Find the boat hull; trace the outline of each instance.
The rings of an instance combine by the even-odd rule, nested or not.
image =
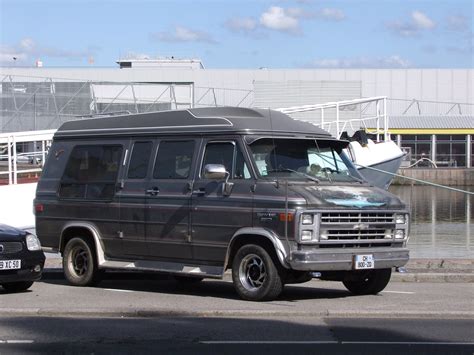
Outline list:
[[[401,164],[403,158],[403,154],[401,156],[388,161],[384,161],[370,166],[365,167],[359,166],[358,169],[359,173],[369,182],[375,186],[382,188],[387,189],[395,176],[391,174],[396,174]]]

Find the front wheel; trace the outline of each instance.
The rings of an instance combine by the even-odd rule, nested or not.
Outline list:
[[[242,299],[253,301],[273,300],[280,294],[283,288],[283,284],[277,268],[268,252],[260,246],[251,244],[242,246],[237,252],[232,263],[232,275],[234,286],[237,292]]]
[[[361,295],[376,294],[382,291],[387,285],[390,280],[391,274],[391,269],[375,269],[377,270],[360,271],[356,271],[351,273],[349,277],[343,281],[344,286],[352,293],[356,295]]]
[[[77,237],[70,240],[66,245],[63,255],[63,268],[66,279],[74,286],[89,286],[95,284],[98,280],[98,272],[97,263],[91,245],[87,241],[80,237]]]
[[[2,284],[3,288],[8,292],[20,292],[25,291],[32,286],[33,282],[34,281],[26,281],[24,282],[16,282],[6,283]]]

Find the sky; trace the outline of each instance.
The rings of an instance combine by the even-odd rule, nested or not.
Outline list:
[[[45,67],[117,67],[116,60],[130,58],[152,58],[165,57],[202,59],[205,68],[237,68],[241,69],[272,68],[474,68],[473,40],[474,0],[335,0],[331,1],[317,0],[200,0],[176,0],[172,1],[150,0],[93,0],[0,0],[0,66],[31,66],[40,59]]]

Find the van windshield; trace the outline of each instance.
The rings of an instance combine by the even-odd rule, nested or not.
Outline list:
[[[303,179],[316,181],[343,182],[354,182],[363,180],[363,178],[342,150],[343,145],[339,141],[324,140],[302,139],[262,138],[255,141],[249,145],[251,153],[260,176],[264,178],[274,179],[279,178],[299,180]]]

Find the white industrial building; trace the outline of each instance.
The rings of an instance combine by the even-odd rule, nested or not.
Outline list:
[[[0,67],[0,132],[6,132],[57,128],[64,121],[120,111],[138,112],[208,106],[229,106],[277,108],[377,96],[387,96],[387,112],[392,122],[392,138],[408,151],[411,162],[426,155],[443,167],[471,167],[474,160],[474,69],[254,69],[206,69],[200,60],[167,58],[156,60],[119,60],[116,68],[94,68]],[[363,115],[375,106],[344,111],[342,119]]]

